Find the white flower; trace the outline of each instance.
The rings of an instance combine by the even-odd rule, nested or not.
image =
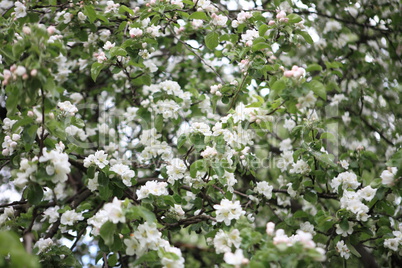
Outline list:
[[[391,238],[389,239],[385,239],[384,242],[384,247],[388,248],[394,251],[398,251],[399,244],[402,244],[401,241],[401,239],[395,238]]]
[[[353,228],[355,224],[356,223],[350,222],[348,220],[348,230],[344,230],[339,224],[336,224],[336,233],[339,235],[343,235],[341,236],[346,237],[352,234],[354,229]]]
[[[98,178],[99,172],[100,171],[95,172],[94,177],[94,178],[88,180],[88,184],[87,186],[89,190],[93,192],[97,190],[99,186]]]
[[[324,34],[330,32],[334,32],[338,31],[342,29],[342,26],[338,21],[332,20],[328,21],[327,20],[327,24],[326,22],[325,27],[323,31]]]
[[[59,107],[59,109],[69,115],[74,116],[78,111],[77,107],[74,105],[69,101],[65,101],[63,102],[59,102],[57,106]]]
[[[15,3],[15,14],[16,18],[21,18],[26,16],[27,14],[25,5],[18,1],[16,2]]]
[[[185,215],[185,213],[181,205],[176,204],[175,203],[173,208],[172,206],[169,210],[176,218],[177,219],[183,219]]]
[[[37,254],[39,254],[46,251],[49,247],[53,246],[54,244],[51,238],[48,238],[46,239],[41,238],[35,243],[34,248],[38,248],[38,250]]]
[[[160,25],[154,26],[156,25],[152,25],[150,26],[146,29],[147,33],[148,33],[153,37],[158,37],[162,34],[158,31],[162,28],[161,27]]]
[[[80,102],[83,98],[83,95],[81,93],[75,92],[70,95],[70,99],[75,103],[76,103]]]
[[[205,136],[211,136],[212,134],[211,129],[210,131],[210,126],[208,124],[200,122],[195,122],[191,124],[191,127],[192,131],[196,132],[200,132],[201,133]]]
[[[129,32],[131,38],[133,38],[142,36],[143,32],[141,29],[137,28],[131,28]]]
[[[394,184],[394,177],[396,174],[398,170],[396,167],[388,167],[388,169],[383,171],[380,176],[380,177],[382,180],[382,184],[389,186],[393,186]]]
[[[240,201],[237,201],[233,202],[227,199],[223,199],[220,204],[221,205],[213,205],[216,210],[216,218],[217,222],[224,222],[228,227],[231,223],[231,220],[236,219],[234,220],[238,220],[242,215],[245,215],[245,211],[242,210],[240,203]]]
[[[123,182],[126,186],[130,187],[132,185],[131,180],[134,176],[135,174],[133,170],[129,170],[131,169],[126,165],[122,164],[114,164],[110,169],[110,171],[114,172],[122,177]]]
[[[289,119],[286,119],[284,123],[284,128],[288,129],[288,131],[291,131],[296,125],[296,124],[293,120]]]
[[[89,166],[94,164],[96,165],[101,169],[103,169],[109,162],[107,159],[108,155],[102,150],[95,152],[95,154],[92,154],[85,158],[84,161],[84,167],[89,167]]]
[[[144,198],[146,198],[151,194],[155,196],[167,195],[169,194],[167,188],[167,183],[165,182],[152,181],[148,181],[145,185],[141,186],[141,188],[136,191],[137,196],[138,200],[140,200]]]
[[[27,72],[25,67],[23,66],[17,66],[16,71],[15,69],[14,73],[19,76],[23,76]]]
[[[180,105],[173,100],[160,100],[156,103],[151,104],[152,109],[158,114],[162,114],[162,115],[166,122],[167,120],[172,118],[177,119],[179,110],[182,108]]]
[[[313,225],[309,222],[307,221],[303,223],[300,223],[300,230],[305,231],[303,232],[307,232],[313,235],[317,234],[316,233],[314,230],[314,225]]]
[[[284,152],[292,150],[292,146],[291,142],[292,142],[290,138],[288,138],[283,140],[282,140],[279,145],[280,149],[280,151]]]
[[[146,249],[147,248],[141,247],[141,245],[138,241],[134,236],[131,236],[130,239],[124,239],[124,243],[126,246],[126,254],[130,256],[137,255],[142,256]]]
[[[373,189],[371,186],[367,186],[363,188],[359,190],[358,190],[357,194],[359,194],[360,198],[364,199],[369,202],[373,199],[376,193],[377,189]]]
[[[254,43],[253,42],[254,39],[259,37],[259,32],[257,30],[253,29],[249,30],[247,30],[246,33],[241,35],[241,42],[245,43],[247,47],[248,46],[250,46]]]
[[[39,159],[39,163],[49,162],[50,165],[47,166],[46,169],[48,175],[53,176],[52,178],[52,182],[56,184],[63,182],[65,182],[68,178],[67,174],[69,174],[71,170],[70,168],[71,164],[69,163],[69,159],[68,155],[57,150],[53,150],[49,152],[47,152],[46,148],[43,148],[42,155]]]
[[[289,168],[289,166],[293,165],[293,152],[291,151],[286,151],[281,154],[281,159],[280,157],[277,163],[277,167],[283,172]]]
[[[118,200],[115,196],[112,203],[108,203],[104,205],[103,209],[108,216],[108,220],[114,223],[115,224],[119,223],[117,222],[125,223],[125,216],[122,210],[121,205],[122,201]]]
[[[196,29],[200,28],[203,24],[204,23],[203,20],[198,19],[194,19],[191,24],[192,24],[192,26]]]
[[[231,251],[231,247],[234,246],[237,248],[239,248],[241,241],[240,233],[238,229],[234,229],[229,233],[227,233],[220,229],[216,234],[213,240],[213,242],[214,246],[217,254],[222,253],[229,252]]]
[[[59,211],[60,207],[58,206],[54,206],[56,207],[51,207],[44,211],[44,216],[42,220],[43,221],[47,220],[49,223],[53,223],[57,221],[59,217],[58,209]]]
[[[310,172],[311,170],[308,164],[303,160],[298,160],[297,162],[293,164],[292,169],[290,169],[289,173],[304,174]]]
[[[268,222],[266,226],[266,233],[271,236],[275,233],[275,223],[271,222]]]
[[[336,245],[336,249],[340,255],[342,257],[346,259],[348,259],[350,256],[350,251],[346,245],[345,244],[343,240],[340,240]]]
[[[272,194],[273,186],[269,185],[268,182],[264,181],[263,181],[255,183],[257,184],[255,188],[254,187],[254,191],[260,194],[263,194],[267,199],[271,199],[272,198]]]
[[[252,13],[251,12],[247,12],[241,11],[237,16],[237,20],[241,23],[245,22],[248,19],[252,17]]]
[[[117,13],[118,9],[120,6],[120,4],[115,4],[114,1],[107,1],[107,5],[105,11],[105,13],[111,13],[109,12]]]
[[[88,17],[81,12],[79,12],[77,18],[78,16],[78,20],[82,22],[86,20],[87,18]]]
[[[108,41],[104,44],[103,48],[106,50],[109,50],[114,47],[115,47],[115,43],[110,43],[112,42]]]
[[[211,158],[217,155],[218,153],[216,149],[212,147],[208,146],[207,146],[205,150],[201,152],[201,156],[204,158]]]
[[[313,91],[309,91],[309,93],[305,96],[299,97],[298,100],[298,104],[300,109],[305,108],[312,107],[314,106],[317,99],[316,98]]]
[[[66,225],[73,226],[77,220],[78,221],[83,220],[84,218],[81,213],[74,212],[76,211],[74,210],[69,210],[65,212],[62,215],[60,220],[61,224]]]
[[[352,172],[344,172],[342,173],[341,173],[336,177],[332,180],[330,184],[332,188],[333,188],[335,192],[338,192],[338,188],[342,183],[342,189],[345,190],[349,188],[356,189],[360,184],[357,180],[357,175]]]
[[[211,15],[212,19],[212,23],[217,26],[223,27],[224,25],[225,27],[228,20],[228,17],[227,17],[223,15],[217,15],[214,13]]]
[[[134,233],[133,235],[139,242],[141,246],[152,250],[158,250],[158,248],[162,241],[161,236],[162,235],[158,230],[156,224],[154,223],[148,224],[150,223],[146,222],[143,224],[139,225],[137,229]]]
[[[178,158],[175,158],[171,160],[170,165],[169,165],[166,167],[168,176],[168,181],[170,184],[174,184],[174,182],[180,179],[184,178],[187,168],[183,160]]]
[[[245,260],[242,249],[238,249],[234,252],[236,253],[226,252],[224,255],[224,260],[227,264],[234,265],[239,268],[241,264],[248,261],[247,260],[246,258]]]
[[[342,167],[343,168],[347,170],[349,166],[349,162],[346,160],[340,160],[340,162],[339,162]]]

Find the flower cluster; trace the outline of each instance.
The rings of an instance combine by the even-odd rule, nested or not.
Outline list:
[[[242,208],[239,201],[234,201],[234,202],[227,199],[222,199],[222,200],[219,205],[214,205],[214,209],[216,210],[216,221],[219,222],[223,222],[228,226],[230,225],[232,220],[237,220],[243,215],[245,215],[245,210],[244,212]]]

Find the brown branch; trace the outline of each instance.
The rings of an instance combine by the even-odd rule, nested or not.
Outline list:
[[[191,224],[198,223],[198,222],[211,220],[212,221],[216,221],[216,219],[211,216],[207,215],[198,215],[183,219],[182,219],[174,223],[161,223],[167,227],[174,227],[182,225],[186,226],[185,227]]]

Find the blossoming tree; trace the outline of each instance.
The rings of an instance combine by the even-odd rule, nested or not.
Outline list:
[[[15,1],[1,0],[0,5],[0,109],[1,123],[0,267],[76,267],[94,265],[106,267],[225,267],[309,267],[336,266],[395,267],[402,262],[402,166],[401,53],[401,4],[397,1],[243,1],[175,0],[127,1]]]

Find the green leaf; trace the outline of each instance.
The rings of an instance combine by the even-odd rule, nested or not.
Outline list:
[[[297,23],[303,20],[302,19],[299,15],[298,15],[293,13],[291,14],[290,14],[287,16],[289,24],[290,23]]]
[[[111,254],[108,258],[108,265],[111,267],[115,267],[116,263],[117,265],[118,259],[117,254]]]
[[[200,159],[201,160],[198,160],[192,163],[190,167],[190,173],[191,177],[195,178],[197,173],[197,171],[203,170],[205,165],[204,160]]]
[[[304,199],[309,202],[313,204],[315,204],[317,201],[318,197],[316,193],[312,191],[306,190],[306,192],[304,194]]]
[[[258,51],[262,49],[268,48],[272,47],[267,43],[262,42],[258,43],[252,46],[252,50],[253,52]]]
[[[109,221],[108,221],[104,223],[100,229],[100,235],[104,241],[106,245],[110,246],[113,244],[114,240],[114,236],[116,229],[116,225]]]
[[[225,174],[225,171],[220,162],[214,162],[212,165],[213,169],[218,176],[218,177],[222,178]]]
[[[277,82],[276,80],[272,86],[272,90],[278,90],[278,91],[282,90],[286,88],[286,85],[284,81],[282,80],[277,80]]]
[[[203,134],[199,133],[193,133],[195,134],[191,135],[190,140],[193,144],[195,149],[198,151],[200,151],[204,149],[205,147],[205,138]]]
[[[126,50],[124,48],[118,47],[114,47],[110,49],[110,54],[112,57],[117,56],[126,56],[127,54]]]
[[[93,7],[94,6],[85,6],[84,9],[84,13],[87,17],[88,16],[89,21],[92,23],[96,20],[97,16],[95,11]]]
[[[210,33],[206,35],[205,39],[205,43],[208,48],[212,50],[213,50],[218,46],[219,42],[219,36],[217,32],[210,32]]]
[[[6,103],[7,115],[14,115],[15,112],[19,103],[20,99],[20,95],[18,94],[8,94],[7,97]]]
[[[311,64],[307,66],[306,71],[306,72],[321,71],[322,71],[322,67],[318,64],[314,64],[316,63],[312,64]]]
[[[96,62],[92,64],[91,69],[91,76],[94,81],[95,83],[97,79],[97,78],[99,75],[101,71],[105,66],[101,63]]]
[[[184,134],[182,134],[178,139],[177,144],[177,148],[180,149],[185,143],[187,139],[187,136]]]
[[[193,19],[208,20],[208,17],[205,12],[199,11],[192,13],[189,17],[188,19]]]
[[[29,203],[35,205],[39,204],[41,201],[43,197],[43,191],[42,187],[38,184],[37,183],[33,183],[29,185],[26,190],[27,192],[27,198]]]
[[[346,244],[351,253],[357,257],[357,258],[361,258],[361,255],[360,254],[355,248],[348,240],[346,243]]]
[[[146,208],[142,206],[135,206],[130,209],[130,213],[134,213],[133,214],[134,219],[138,219],[141,218],[150,223],[155,222],[156,222],[156,217],[154,213]]]
[[[307,43],[312,44],[314,43],[313,39],[311,37],[308,32],[304,31],[296,31],[296,33],[300,34],[305,40]]]
[[[259,27],[258,32],[259,30],[259,36],[264,36],[266,32],[269,28],[268,26],[269,25],[263,24]]]
[[[327,95],[325,86],[320,82],[316,80],[312,80],[311,82],[307,84],[310,89],[318,96],[325,100],[326,100]]]
[[[345,219],[344,217],[340,223],[340,227],[345,231],[348,231],[349,230],[349,226],[348,219],[346,216]]]
[[[163,120],[163,116],[161,115],[157,115],[155,118],[155,123],[154,121],[155,129],[159,132],[161,132],[163,128],[164,124]]]
[[[20,267],[39,268],[40,266],[39,261],[37,257],[27,253],[24,248],[23,244],[20,241],[18,236],[14,232],[8,231],[0,231],[0,267]],[[5,265],[7,264],[1,261],[7,260],[6,259],[10,260],[10,265]]]
[[[119,9],[119,13],[123,13],[125,12],[129,13],[129,14],[134,16],[135,14],[133,10],[122,4]]]

